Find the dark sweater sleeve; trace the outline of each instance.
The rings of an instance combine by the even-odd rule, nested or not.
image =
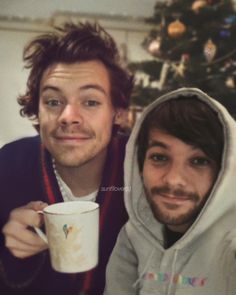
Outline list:
[[[1,284],[14,289],[18,289],[26,287],[37,277],[45,261],[46,252],[24,259],[19,259],[13,256],[6,248],[1,246],[0,261],[0,277],[1,275],[0,289],[1,291]]]
[[[37,155],[39,142],[36,136],[33,138],[23,139],[7,145],[0,150],[0,231],[0,290],[3,289],[3,285],[10,286],[13,288],[19,288],[30,283],[40,270],[41,267],[44,262],[46,253],[42,253],[26,259],[19,259],[13,256],[5,246],[4,236],[2,232],[2,228],[7,221],[10,213],[13,209],[22,206],[35,199],[36,200],[40,198],[40,193],[39,191],[40,185],[36,179],[39,178],[36,171],[38,170],[39,160]]]

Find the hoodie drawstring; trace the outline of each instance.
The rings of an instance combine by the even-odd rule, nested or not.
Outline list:
[[[175,274],[175,267],[177,259],[178,253],[178,249],[175,249],[174,254],[174,256],[171,268],[171,276],[173,279],[173,277]],[[168,286],[167,295],[171,295],[171,291],[173,284],[173,280],[172,278],[170,281],[170,285],[169,283]]]
[[[152,251],[148,258],[143,270],[139,276],[139,277],[132,286],[133,288],[137,288],[135,287],[139,284],[147,270],[147,269],[149,266],[151,259],[152,258],[155,251],[156,250],[155,247],[152,250]]]

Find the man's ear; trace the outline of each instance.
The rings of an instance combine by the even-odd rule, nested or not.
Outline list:
[[[123,124],[127,119],[126,120],[127,114],[127,110],[122,108],[117,108],[115,112],[114,120],[114,124],[119,125],[123,125]]]

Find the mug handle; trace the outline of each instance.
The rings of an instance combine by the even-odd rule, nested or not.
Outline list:
[[[48,241],[46,236],[41,229],[35,226],[33,226],[33,227],[35,231],[42,240],[47,244],[48,244]],[[43,214],[43,211],[37,211],[38,214]]]

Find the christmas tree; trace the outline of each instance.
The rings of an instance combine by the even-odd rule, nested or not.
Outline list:
[[[236,117],[236,3],[231,2],[234,0],[223,1],[211,0],[168,0],[170,1],[159,2],[155,5],[154,14],[148,21],[154,23],[156,28],[152,30],[142,44],[153,57],[153,59],[136,63],[131,63],[130,68],[137,73],[137,82],[133,96],[133,104],[144,106],[163,93],[182,87],[198,87],[221,102],[228,109],[232,115]]]

